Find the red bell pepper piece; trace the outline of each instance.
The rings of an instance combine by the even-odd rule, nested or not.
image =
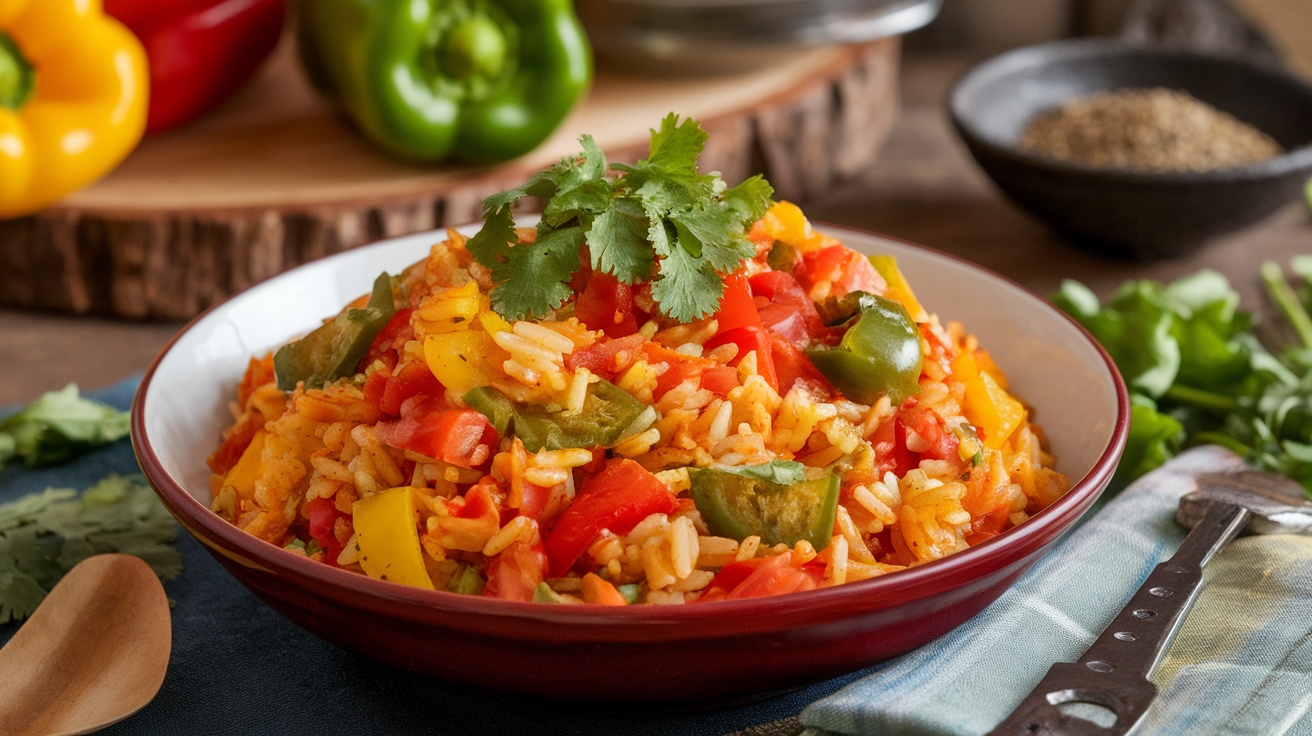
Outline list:
[[[755,304],[749,282],[744,272],[739,271],[724,277],[725,291],[718,310],[713,316],[717,321],[717,334],[721,334],[744,327],[761,327],[762,323]]]
[[[277,45],[281,35],[285,17],[285,0],[104,0],[104,10],[128,27],[141,41],[147,54],[150,73],[150,96],[146,133],[160,132],[188,122],[218,105],[252,76]]]
[[[622,338],[601,340],[586,348],[577,350],[565,358],[565,366],[572,371],[584,367],[594,374],[610,380],[630,366],[641,354],[647,341],[643,336],[634,334]]]
[[[781,395],[787,393],[798,380],[810,381],[832,390],[831,385],[806,354],[780,333],[770,333],[772,360],[778,383],[778,390]]]
[[[666,485],[636,462],[628,459],[617,459],[609,462],[601,472],[583,483],[572,503],[563,512],[545,540],[546,551],[550,561],[550,571],[553,576],[563,576],[604,528],[618,535],[626,534],[642,520],[655,513],[671,513],[675,507],[675,499]]]

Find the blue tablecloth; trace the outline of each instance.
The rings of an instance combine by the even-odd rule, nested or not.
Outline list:
[[[330,734],[597,734],[666,735],[721,734],[785,718],[866,673],[858,673],[753,704],[697,713],[599,713],[555,710],[465,690],[396,670],[345,652],[300,629],[263,604],[226,573],[197,542],[182,531],[178,545],[187,567],[177,580],[165,582],[165,591],[176,603],[173,612],[173,647],[167,675],[158,696],[142,711],[105,731],[114,734],[261,734],[326,736]],[[109,473],[136,474],[140,471],[126,439],[59,467],[31,470],[16,466],[0,471],[0,503],[50,486],[83,489]],[[136,383],[134,379],[88,396],[121,408],[128,408]],[[8,640],[18,625],[0,625],[0,643]]]

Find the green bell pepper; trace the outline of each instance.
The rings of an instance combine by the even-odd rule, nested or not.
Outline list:
[[[840,487],[838,475],[829,474],[817,479],[797,479],[787,484],[771,482],[766,474],[748,472],[743,468],[699,468],[690,470],[691,495],[698,510],[712,533],[741,541],[750,535],[757,535],[766,546],[781,543],[791,546],[800,540],[806,540],[818,551],[828,546],[833,533]]]
[[[293,390],[299,382],[304,381],[306,388],[318,388],[335,379],[354,374],[360,361],[379,332],[395,313],[391,277],[385,272],[375,280],[370,299],[365,308],[348,308],[301,339],[283,346],[274,354],[274,365],[278,388],[284,391]]]
[[[301,60],[314,84],[339,103],[368,138],[392,155],[416,161],[431,162],[453,157],[484,164],[518,157],[542,144],[586,91],[591,77],[591,51],[569,0],[313,0],[301,3],[298,29]]]
[[[901,304],[879,296],[859,292],[858,297],[846,296],[845,301],[855,300],[860,313],[848,328],[837,347],[826,350],[810,350],[806,353],[820,372],[850,400],[871,405],[886,393],[894,405],[918,392],[922,365],[921,336],[917,327]]]
[[[486,416],[501,435],[518,437],[530,453],[542,449],[555,450],[571,448],[609,447],[618,442],[626,430],[646,408],[625,391],[603,379],[589,385],[582,412],[575,414],[566,413],[559,407],[515,403],[491,387],[476,387],[465,394],[464,401],[472,408]]]

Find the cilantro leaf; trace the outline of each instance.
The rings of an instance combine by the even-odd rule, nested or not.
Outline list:
[[[759,175],[729,189],[717,173],[699,174],[696,164],[708,138],[698,122],[669,114],[652,133],[649,155],[632,165],[607,164],[604,153],[590,136],[581,137],[582,152],[534,175],[525,185],[489,197],[484,203],[484,228],[466,243],[475,260],[489,268],[496,283],[492,293],[493,308],[506,318],[545,317],[571,297],[568,285],[581,263],[577,250],[588,247],[592,270],[610,274],[629,285],[652,279],[652,297],[663,313],[685,323],[716,310],[724,290],[721,275],[733,272],[756,252],[744,231],[767,210],[773,190]],[[534,244],[517,246],[511,209],[525,196],[547,197]]]
[[[508,319],[516,320],[545,317],[553,310],[561,306],[572,294],[568,282],[580,265],[579,251],[584,241],[584,233],[580,226],[561,229],[540,227],[534,243],[523,243],[506,249],[506,259],[492,266],[493,278],[502,283],[491,291],[490,297],[493,308]]]
[[[632,284],[650,278],[656,256],[647,240],[648,221],[639,203],[627,198],[614,201],[607,210],[595,218],[585,237],[594,270],[612,274],[625,283]]]
[[[181,555],[173,546],[179,530],[176,523],[148,486],[140,480],[111,475],[79,494],[69,489],[48,489],[0,506],[0,624],[30,615],[47,593],[70,568],[91,555],[113,552],[136,555],[146,561],[159,576],[169,580],[182,572]]]
[[[76,384],[69,384],[64,389],[45,393],[25,408],[0,422],[0,467],[9,458],[20,457],[28,468],[58,463],[127,436],[129,431],[129,417],[126,413],[100,403],[80,398]]]

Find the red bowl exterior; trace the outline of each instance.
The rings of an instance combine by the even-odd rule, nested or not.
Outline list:
[[[172,346],[171,341],[147,372],[132,406],[132,443],[143,472],[169,511],[234,577],[274,610],[326,641],[370,658],[450,682],[526,698],[562,702],[640,706],[712,704],[803,686],[851,672],[907,652],[953,630],[995,600],[1092,506],[1110,481],[1125,444],[1129,420],[1128,394],[1112,360],[1100,347],[1099,353],[1114,379],[1118,406],[1112,440],[1088,474],[1054,503],[1018,527],[945,559],[868,580],[789,595],[678,606],[612,607],[521,603],[405,587],[324,565],[256,539],[218,517],[174,481],[157,456],[146,433],[143,409],[159,362]]]

